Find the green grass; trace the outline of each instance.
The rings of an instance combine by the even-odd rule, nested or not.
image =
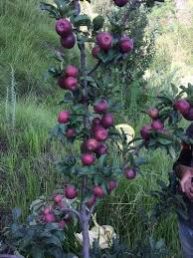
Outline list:
[[[0,86],[1,92],[0,96],[4,96],[6,87],[10,82],[9,78],[10,76],[10,65],[13,67],[16,73],[17,87],[17,94],[24,95],[34,91],[37,95],[41,93],[50,92],[51,85],[44,81],[44,75],[50,64],[55,49],[58,49],[58,39],[54,31],[54,20],[48,18],[46,14],[42,13],[39,6],[41,1],[35,0],[28,1],[20,0],[13,1],[9,0],[2,0],[0,3],[0,66],[1,73],[0,78]]]
[[[0,203],[1,207],[21,207],[25,215],[29,208],[29,204],[37,197],[48,192],[53,189],[57,181],[57,178],[53,163],[56,160],[58,149],[53,142],[51,144],[48,138],[48,131],[55,125],[56,109],[50,110],[50,111],[44,106],[38,103],[31,98],[24,101],[20,101],[16,106],[16,124],[14,129],[11,128],[8,122],[4,119],[5,117],[4,103],[1,101],[0,112],[2,119],[0,125],[1,153],[1,164],[0,166],[2,183],[0,189]]]

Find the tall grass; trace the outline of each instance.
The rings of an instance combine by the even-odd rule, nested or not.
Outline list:
[[[1,72],[0,79],[0,86],[1,92],[0,96],[5,96],[6,87],[9,83],[10,72],[9,72],[11,64],[15,69],[16,80],[18,83],[18,94],[27,94],[32,91],[38,94],[42,93],[49,89],[49,84],[44,82],[44,76],[45,72],[49,66],[51,58],[54,52],[58,47],[58,43],[57,38],[54,32],[54,21],[50,19],[42,13],[39,7],[40,3],[38,0],[24,1],[26,0],[18,0],[14,1],[8,0],[2,0],[0,3],[0,68]]]

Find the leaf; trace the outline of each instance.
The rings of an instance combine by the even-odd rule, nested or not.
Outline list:
[[[170,156],[171,156],[173,160],[175,160],[177,155],[175,149],[174,150],[173,146],[169,146],[168,148],[168,152]]]
[[[156,249],[159,250],[164,247],[165,244],[163,239],[161,239],[158,241],[157,242],[155,246]]]
[[[21,209],[19,208],[16,208],[12,209],[12,212],[13,220],[16,221],[21,217]]]
[[[91,23],[91,21],[88,15],[84,14],[80,15],[79,15],[74,18],[73,22],[75,27],[84,26],[90,27]]]
[[[45,258],[44,254],[44,250],[41,248],[36,247],[38,246],[34,246],[33,248],[32,246],[31,253],[32,257],[35,258]]]
[[[103,16],[99,15],[93,19],[93,27],[94,31],[100,30],[103,26],[104,24],[104,20]]]
[[[40,4],[40,9],[44,11],[47,11],[52,18],[59,19],[61,16],[59,11],[54,5],[42,2]]]

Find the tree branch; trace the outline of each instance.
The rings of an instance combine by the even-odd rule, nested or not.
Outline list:
[[[97,70],[101,63],[101,61],[100,59],[97,63],[88,73],[89,76],[93,74],[91,73],[93,73]]]

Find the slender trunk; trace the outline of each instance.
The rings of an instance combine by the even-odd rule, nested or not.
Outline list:
[[[85,205],[83,205],[81,215],[81,225],[82,229],[83,243],[83,251],[82,249],[83,254],[83,258],[90,258],[90,247],[89,230],[89,223],[90,217],[88,213],[87,214]]]

